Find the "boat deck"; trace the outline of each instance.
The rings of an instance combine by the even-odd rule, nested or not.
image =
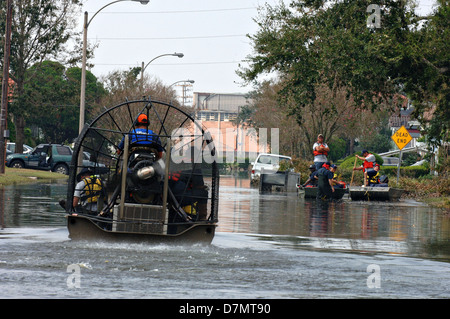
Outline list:
[[[404,190],[396,188],[390,187],[349,187],[350,198],[355,201],[361,200],[376,201],[394,201],[399,200],[404,191]]]

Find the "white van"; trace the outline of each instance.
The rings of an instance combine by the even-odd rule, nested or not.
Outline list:
[[[260,154],[252,164],[251,179],[253,180],[260,176],[261,170],[263,168],[265,173],[266,172],[270,171],[274,172],[278,171],[281,161],[291,161],[291,157],[282,155],[274,154],[269,154],[264,153]]]

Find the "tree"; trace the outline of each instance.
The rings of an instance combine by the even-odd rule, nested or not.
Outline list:
[[[94,74],[87,70],[86,71],[85,108],[87,122],[97,116],[103,106],[103,100],[109,95],[103,84]],[[77,117],[79,115],[80,96],[81,84],[81,68],[77,67],[71,67],[66,70],[65,75],[69,84],[70,84],[72,95],[69,101],[71,105],[76,105]],[[79,117],[75,120],[79,122]]]
[[[127,101],[146,99],[150,101],[155,100],[172,104],[182,109],[188,113],[192,113],[192,108],[180,106],[176,99],[176,93],[174,89],[164,84],[158,79],[151,79],[145,75],[142,81],[138,76],[140,73],[140,68],[132,68],[122,71],[117,70],[109,73],[102,81],[108,93],[102,100],[102,105],[109,108]],[[178,112],[166,113],[168,107],[161,105],[153,105],[151,108],[150,125],[155,132],[162,132],[161,124],[163,120],[155,114],[161,114],[161,116],[166,117],[164,121],[164,132],[170,134],[184,118],[180,120],[183,114]],[[122,113],[114,115],[116,123],[110,123],[116,128],[120,128],[123,130],[131,129],[132,122],[130,120],[130,115],[125,108],[120,108],[116,111]],[[137,116],[141,110],[133,109],[132,116]],[[185,125],[189,125],[190,121],[185,121]]]
[[[306,0],[293,1],[289,8],[283,4],[273,7],[268,5],[260,10],[260,14],[255,20],[260,28],[255,35],[249,36],[253,44],[255,53],[248,57],[249,66],[240,66],[238,73],[245,81],[257,83],[260,75],[275,72],[282,80],[283,85],[279,95],[282,101],[290,102],[291,114],[295,116],[299,124],[306,123],[305,114],[310,114],[305,108],[321,101],[324,90],[329,99],[316,112],[335,113],[337,99],[346,102],[353,110],[353,114],[364,109],[373,111],[388,106],[394,112],[398,107],[397,94],[403,92],[428,106],[430,91],[437,97],[442,105],[449,102],[447,73],[436,73],[436,68],[442,71],[448,72],[448,28],[448,1],[439,1],[442,7],[447,8],[440,10],[442,17],[436,14],[429,24],[420,28],[421,18],[415,14],[413,1],[381,0],[376,7],[379,11],[380,26],[368,26],[368,9],[373,8],[371,0]],[[433,43],[437,44],[428,51],[430,58],[420,48]],[[434,92],[426,84],[430,76],[436,83]],[[439,109],[448,116],[448,107],[436,107],[436,115]],[[416,110],[420,115],[427,108],[423,107]],[[444,39],[440,39],[436,34],[444,35]],[[414,91],[425,92],[422,96]],[[435,29],[427,29],[430,24]],[[431,53],[436,47],[438,52]]]
[[[54,143],[71,142],[78,134],[78,128],[77,124],[79,116],[79,97],[81,74],[81,69],[75,67],[67,69],[59,62],[49,61],[44,61],[29,68],[26,73],[24,89],[24,95],[22,107],[28,110],[33,116],[28,119],[28,124],[38,126],[43,132],[45,141]],[[106,92],[96,78],[91,72],[87,72],[87,84],[86,88],[87,112],[91,112],[98,107],[101,98]],[[39,68],[39,72],[35,71]]]
[[[26,121],[35,114],[28,109],[23,107],[26,103],[25,86],[26,82],[26,78],[30,79],[34,77],[30,74],[26,74],[28,69],[33,65],[38,64],[51,57],[65,57],[64,53],[69,51],[65,48],[65,45],[71,37],[76,37],[77,33],[73,31],[76,25],[76,11],[81,5],[81,0],[15,0],[13,8],[10,77],[15,81],[14,99],[10,106],[9,110],[12,114],[16,130],[16,146],[18,152],[22,151],[22,146],[24,139],[24,130]],[[4,7],[0,8],[0,24],[4,23]],[[38,72],[39,68],[33,69]]]
[[[281,154],[296,155],[305,155],[304,139],[300,128],[297,124],[295,118],[288,116],[289,110],[286,104],[279,103],[278,94],[281,84],[275,81],[264,81],[258,87],[256,91],[249,93],[252,100],[251,105],[242,108],[237,120],[241,121],[245,120],[246,124],[257,129],[262,128],[267,128],[267,141],[272,140],[270,128],[279,128],[279,150]]]
[[[429,17],[424,17],[424,26],[414,33],[414,42],[419,45],[410,46],[412,58],[412,69],[405,70],[405,90],[412,100],[415,108],[414,116],[418,118],[425,126],[429,141],[434,141],[434,144],[440,145],[441,141],[448,142],[448,133],[450,129],[450,1],[446,0],[437,0],[438,6],[434,14]]]
[[[145,75],[142,81],[139,76],[141,71],[140,66],[126,70],[116,70],[109,73],[104,77],[101,80],[105,88],[108,92],[108,96],[101,102],[105,105],[112,106],[123,102],[127,99],[141,99],[145,95],[155,100],[171,102],[177,105],[176,96],[175,90],[165,85],[159,79],[152,79],[146,76]]]

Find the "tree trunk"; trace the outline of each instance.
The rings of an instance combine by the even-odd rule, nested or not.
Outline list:
[[[25,141],[25,133],[24,135],[25,129],[25,121],[23,115],[18,115],[14,116],[14,122],[16,131],[15,152],[16,153],[23,153],[23,145]]]
[[[352,137],[350,137],[349,142],[350,142],[349,147],[349,153],[351,156],[354,152],[354,138]]]

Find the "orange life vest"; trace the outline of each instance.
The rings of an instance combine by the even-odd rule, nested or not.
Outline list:
[[[364,171],[369,168],[373,168],[374,166],[374,162],[370,162],[366,160],[363,163],[363,165]],[[373,154],[368,154],[371,155]]]
[[[314,156],[323,155],[327,156],[328,154],[328,152],[324,150],[325,151],[317,151],[315,148],[313,151]],[[323,144],[319,144],[319,146],[323,146]]]

